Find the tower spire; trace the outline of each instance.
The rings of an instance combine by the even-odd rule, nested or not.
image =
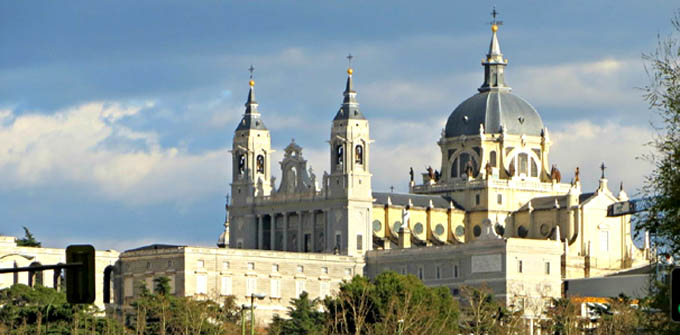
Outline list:
[[[250,73],[249,87],[249,91],[246,103],[245,104],[246,109],[242,119],[238,126],[236,130],[255,129],[266,130],[264,124],[260,118],[260,114],[258,111],[258,104],[255,98],[255,94],[254,90],[255,82],[253,79],[253,74],[255,69],[252,64],[248,69]]]
[[[347,78],[345,90],[343,93],[344,98],[341,107],[333,120],[356,119],[365,119],[359,109],[359,105],[356,99],[356,91],[354,90],[352,77],[353,73],[353,70],[351,66],[351,63],[354,56],[349,53],[347,57],[348,61]]]
[[[503,55],[501,51],[500,45],[497,34],[499,27],[504,22],[497,20],[498,13],[494,7],[491,13],[492,17],[491,26],[492,36],[487,55],[485,60],[482,61],[485,71],[485,75],[484,82],[479,89],[480,92],[502,88],[509,89],[504,82],[504,68],[508,63],[507,59],[503,59]]]

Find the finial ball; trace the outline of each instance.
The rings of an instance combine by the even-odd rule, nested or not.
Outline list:
[[[255,85],[254,79],[253,81],[252,78],[249,82],[249,84],[251,87]]]
[[[348,68],[347,73],[349,74],[347,75],[352,75],[353,71],[353,69],[352,68]]]
[[[497,32],[498,30],[498,26],[497,24],[493,24],[491,27],[491,29],[493,32]]]

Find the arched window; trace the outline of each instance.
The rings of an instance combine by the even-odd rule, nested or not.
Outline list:
[[[336,151],[335,149],[336,155],[336,162],[339,166],[340,165],[343,163],[344,149],[342,144],[336,146]]]
[[[238,170],[239,174],[243,174],[245,172],[246,162],[246,155],[244,154],[240,154],[238,160]]]
[[[496,151],[491,151],[490,154],[489,162],[492,167],[496,167],[497,165],[497,157]]]
[[[451,177],[455,178],[467,176],[468,172],[468,168],[472,168],[471,169],[470,173],[472,178],[477,175],[478,169],[477,163],[473,156],[469,153],[463,152],[455,159],[451,167]]]
[[[59,269],[55,269],[53,273],[53,288],[58,291],[62,291],[62,287],[64,282],[64,275],[63,270],[64,269],[60,268]],[[58,265],[63,265],[63,263],[58,263]]]
[[[476,176],[478,169],[477,162],[473,156],[466,152],[463,152],[455,159],[451,165],[451,178],[462,177],[467,177],[468,172],[467,169],[471,167],[472,171],[470,171],[472,177]]]
[[[112,301],[111,297],[112,287],[112,274],[114,270],[113,266],[107,266],[104,271],[103,293],[103,302],[106,303],[111,303]]]
[[[513,158],[510,163],[509,170],[511,176],[530,177],[538,177],[539,171],[538,163],[536,159],[532,156],[526,153],[519,153]]]
[[[358,164],[362,165],[363,163],[363,147],[360,145],[356,145],[355,150],[355,163]]]
[[[33,270],[29,271],[29,278],[28,276],[29,281],[28,286],[32,287],[43,286],[43,272],[42,270],[38,270],[36,271]],[[29,267],[37,267],[42,266],[42,264],[38,262],[34,262],[29,265]]]
[[[265,160],[263,155],[258,155],[256,160],[257,168],[257,172],[260,173],[264,173],[265,169]]]
[[[451,177],[454,178],[458,177],[458,159],[456,158],[453,163],[451,167]]]

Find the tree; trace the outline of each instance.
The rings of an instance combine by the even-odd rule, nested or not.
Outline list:
[[[478,335],[491,333],[497,328],[502,311],[502,307],[494,298],[491,290],[485,287],[477,288],[467,286],[461,288],[462,295],[465,305],[462,309],[462,313],[460,321],[460,326],[464,333]]]
[[[66,302],[65,294],[50,288],[40,286],[32,288],[22,284],[16,284],[0,291],[0,334],[49,334],[53,335],[60,334],[80,334],[79,331],[86,330],[88,334],[122,334],[123,328],[119,322],[113,319],[99,317],[100,312],[94,307],[83,305],[71,305]]]
[[[646,66],[651,83],[644,87],[645,94],[644,98],[649,104],[651,110],[658,115],[664,125],[656,126],[657,135],[650,144],[655,152],[645,157],[655,166],[650,174],[646,176],[643,193],[651,198],[651,206],[646,216],[639,222],[639,226],[649,231],[657,237],[656,242],[676,255],[680,254],[680,227],[677,223],[680,218],[680,156],[680,40],[677,35],[680,31],[680,11],[677,11],[671,21],[676,33],[664,38],[659,38],[656,50],[643,56],[646,61]]]
[[[325,314],[318,309],[320,303],[320,299],[309,299],[309,294],[304,290],[299,297],[291,301],[292,306],[288,308],[288,313],[289,319],[284,319],[277,316],[273,320],[269,330],[269,335],[282,334],[287,334],[302,335],[306,334],[315,335],[319,335],[324,334]]]
[[[664,38],[659,37],[656,49],[652,52],[643,56],[650,81],[644,88],[644,97],[653,112],[657,115],[662,123],[655,126],[656,136],[649,144],[654,152],[644,157],[653,164],[653,169],[645,179],[643,194],[650,198],[650,207],[646,214],[636,219],[637,233],[645,229],[653,235],[657,250],[662,250],[676,256],[680,255],[680,191],[680,121],[680,35],[680,11],[676,11],[671,20],[674,32]],[[650,308],[660,309],[663,313],[651,313],[649,320],[663,319],[659,322],[651,320],[647,327],[658,325],[663,327],[655,330],[659,333],[673,333],[680,329],[668,321],[669,305],[666,300],[669,293],[667,283],[655,283],[653,298],[649,303]]]
[[[563,335],[582,334],[585,328],[585,324],[588,320],[583,319],[580,314],[580,305],[569,298],[553,298],[550,306],[545,311],[546,318],[541,326],[544,329],[548,330],[550,334],[559,334]]]
[[[17,246],[24,247],[41,247],[41,243],[37,241],[33,235],[29,230],[26,226],[23,227],[25,234],[24,238],[18,239],[16,241]]]
[[[448,288],[442,287],[434,288],[425,286],[419,279],[411,275],[406,276],[391,272],[383,272],[372,281],[360,276],[355,276],[351,281],[342,283],[337,296],[325,299],[324,303],[327,314],[327,334],[396,334],[400,324],[403,334],[458,334],[458,311],[457,304],[451,295]]]

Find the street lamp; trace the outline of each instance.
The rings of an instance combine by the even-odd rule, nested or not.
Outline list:
[[[264,299],[266,295],[259,293],[251,293],[250,298],[251,323],[251,335],[254,335],[254,301],[256,298],[260,300]],[[242,305],[241,313],[242,335],[246,335],[246,330],[244,316],[244,310],[249,307],[245,306],[247,305]]]

